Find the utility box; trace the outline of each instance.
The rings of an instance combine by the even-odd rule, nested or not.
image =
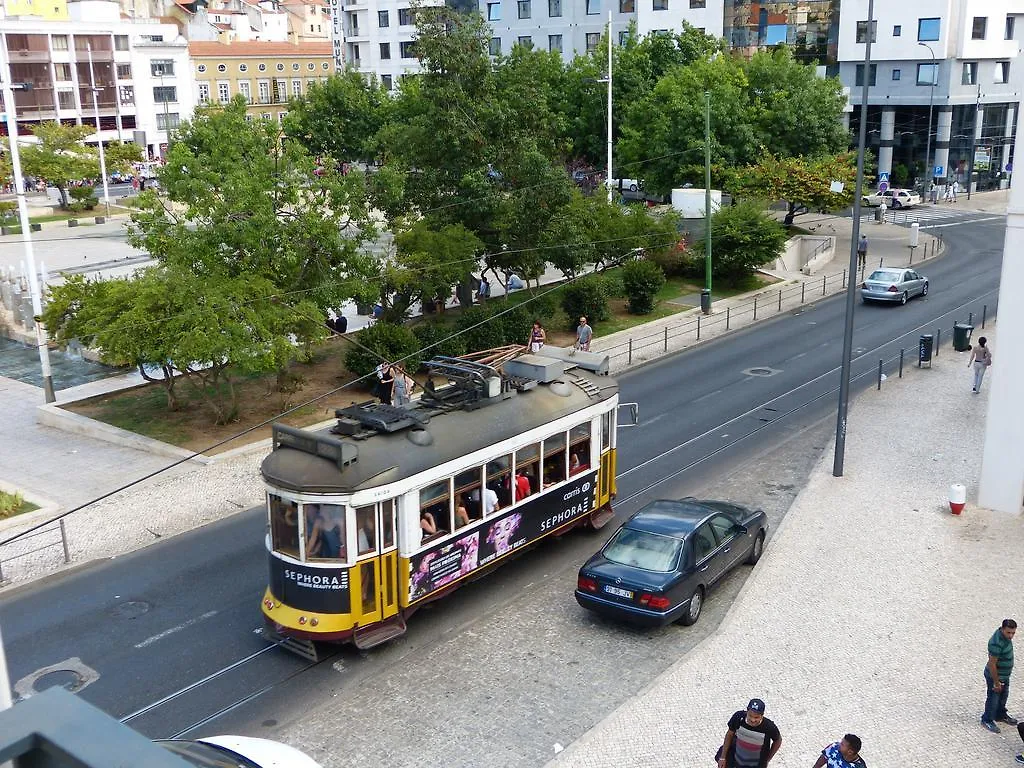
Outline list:
[[[566,366],[561,360],[537,354],[525,354],[507,361],[502,366],[506,375],[535,380],[542,383],[547,383],[555,380],[563,374]]]
[[[684,219],[699,219],[705,217],[706,194],[704,189],[688,188],[690,189],[673,189],[671,195],[671,206],[678,211]],[[722,207],[722,190],[711,190],[711,214],[715,213]]]

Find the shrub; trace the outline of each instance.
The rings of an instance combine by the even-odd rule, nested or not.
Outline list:
[[[628,300],[628,311],[633,314],[647,314],[654,310],[656,294],[664,285],[666,281],[665,274],[660,266],[650,261],[640,259],[630,261],[623,265],[621,275],[624,290]]]
[[[454,357],[460,356],[466,352],[466,344],[462,335],[449,338],[457,330],[453,325],[439,322],[422,322],[413,327],[413,332],[420,346],[421,359],[425,360],[438,355]]]
[[[597,275],[588,275],[564,286],[561,290],[561,305],[567,316],[570,330],[575,329],[580,316],[586,316],[591,324],[607,320],[610,316],[608,305],[608,293],[605,279]]]
[[[350,371],[360,376],[366,375],[374,371],[381,358],[392,363],[412,355],[401,364],[409,373],[417,370],[421,361],[419,356],[420,342],[407,326],[378,322],[361,331],[355,338],[360,346],[351,345],[345,354],[344,363]]]
[[[0,204],[0,223],[5,223],[17,221],[17,203],[13,201],[2,201]]]
[[[462,313],[458,322],[458,330],[470,329],[460,336],[464,341],[466,350],[470,352],[483,350],[501,346],[505,343],[504,317],[493,317],[503,304],[494,301],[490,306],[474,306],[466,308]]]
[[[69,190],[69,194],[73,202],[68,205],[69,210],[78,212],[87,210],[91,210],[98,205],[98,199],[91,187],[74,187]]]
[[[745,202],[722,208],[712,216],[712,273],[714,279],[722,281],[731,286],[742,286],[754,271],[777,258],[785,244],[787,237],[784,226],[766,214],[757,204]],[[696,244],[686,255],[703,253],[704,243]]]
[[[12,515],[22,507],[24,500],[20,493],[10,493],[0,490],[0,519]]]

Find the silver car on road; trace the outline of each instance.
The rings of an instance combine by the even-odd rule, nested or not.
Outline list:
[[[871,301],[907,303],[908,299],[918,295],[926,296],[929,289],[929,283],[926,277],[909,268],[880,268],[873,271],[864,281],[861,286],[861,292],[862,300],[866,303]]]

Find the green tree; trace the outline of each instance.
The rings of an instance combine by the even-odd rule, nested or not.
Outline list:
[[[376,155],[376,149],[373,140],[388,118],[389,98],[375,77],[367,78],[353,69],[348,69],[333,76],[324,83],[313,83],[305,95],[291,100],[284,124],[284,131],[287,136],[302,143],[312,156],[328,156],[336,162],[369,161]]]
[[[842,208],[851,203],[856,176],[855,153],[849,152],[842,154],[817,158],[781,157],[766,151],[755,164],[737,170],[732,182],[733,192],[742,196],[758,198],[770,202],[783,201],[787,203],[785,226],[792,225],[796,216],[811,210],[832,210]],[[845,186],[841,193],[831,192],[832,181],[842,182]]]
[[[44,179],[58,190],[61,207],[68,207],[67,189],[72,182],[87,178],[97,178],[99,174],[98,154],[95,148],[87,146],[84,142],[85,137],[95,132],[95,128],[88,126],[63,125],[57,122],[42,122],[33,130],[38,143],[23,146],[20,153],[23,174]]]
[[[649,314],[655,307],[657,295],[666,282],[665,274],[660,266],[653,262],[641,258],[628,261],[623,266],[621,275],[624,291],[628,299],[628,312],[635,314]]]
[[[104,146],[105,162],[108,174],[116,171],[129,174],[132,170],[132,164],[142,162],[144,158],[141,147],[135,143],[114,141]]]
[[[753,202],[742,202],[736,205],[724,207],[712,215],[712,274],[714,278],[733,286],[742,285],[754,271],[776,259],[784,247],[787,237],[784,227],[774,219],[767,215],[759,205]],[[705,248],[702,242],[694,245],[693,253],[695,258],[702,257]],[[700,258],[700,270],[703,275],[703,262]]]

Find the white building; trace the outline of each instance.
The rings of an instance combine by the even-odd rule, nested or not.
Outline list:
[[[613,40],[624,43],[631,22],[635,22],[640,36],[657,31],[678,32],[685,21],[718,37],[723,33],[723,0],[468,0],[470,8],[476,7],[493,29],[489,52],[495,56],[509,53],[515,44],[530,45],[540,49],[560,52],[566,61],[597,46],[607,26],[608,10],[612,10]],[[339,68],[347,64],[362,72],[376,74],[388,89],[393,86],[401,75],[419,70],[413,46],[416,32],[409,0],[363,0],[356,2],[330,0],[336,64]]]
[[[869,77],[868,144],[878,157],[880,172],[891,172],[901,164],[922,182],[930,181],[929,167],[938,179],[956,179],[965,185],[973,164],[974,182],[982,189],[1005,185],[1013,152],[1015,125],[1024,77],[1018,54],[1024,34],[1024,0],[908,0],[874,3],[876,33],[872,44],[870,72],[864,73],[867,0],[842,0],[837,54],[841,79],[850,89],[852,127],[857,130],[864,77]],[[932,155],[926,159],[929,133]],[[929,132],[929,102],[933,108]]]
[[[167,125],[174,129],[180,120],[190,117],[195,107],[187,45],[174,25],[123,19],[116,0],[74,0],[68,3],[69,19],[65,21],[47,21],[31,16],[7,17],[0,28],[3,38],[0,48],[0,76],[10,71],[11,82],[32,84],[32,89],[15,92],[15,106],[20,134],[28,136],[38,122],[58,120],[93,126],[97,120],[92,97],[95,85],[101,130],[87,141],[137,141],[149,155],[158,155],[167,141]],[[92,72],[89,63],[91,48]]]

